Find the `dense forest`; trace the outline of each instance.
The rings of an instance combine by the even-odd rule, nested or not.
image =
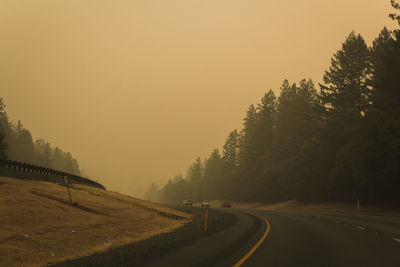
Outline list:
[[[10,121],[5,110],[5,105],[2,98],[0,96],[0,160],[7,159],[29,163],[62,171],[78,175],[82,175],[77,161],[69,152],[63,152],[60,148],[51,145],[47,140],[39,139],[34,141],[29,130],[24,128],[21,122],[19,121],[15,124]]]
[[[222,150],[215,149],[208,158],[203,161],[199,158],[190,166],[185,176],[177,175],[161,188],[152,183],[145,197],[150,200],[177,203],[185,199],[223,199],[237,201],[275,202],[293,199],[305,202],[321,202],[326,201],[349,202],[359,199],[365,203],[400,205],[400,29],[389,31],[385,27],[369,47],[362,36],[353,32],[349,34],[338,51],[333,55],[329,69],[325,71],[322,83],[317,86],[310,80],[301,80],[298,84],[283,80],[279,97],[271,90],[267,92],[258,104],[249,106],[241,130],[233,130],[228,136]],[[400,15],[391,13],[389,16],[400,24]],[[400,5],[392,0],[391,3],[395,11],[400,11]]]

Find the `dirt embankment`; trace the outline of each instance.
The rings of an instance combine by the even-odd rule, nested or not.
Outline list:
[[[173,209],[109,191],[81,185],[74,185],[71,189],[72,200],[78,203],[77,207],[70,205],[66,187],[52,183],[33,181],[29,181],[0,177],[0,266],[40,266],[85,256],[149,238],[156,235],[173,231],[191,220],[191,215]]]

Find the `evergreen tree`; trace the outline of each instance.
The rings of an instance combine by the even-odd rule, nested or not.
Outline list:
[[[319,106],[317,93],[313,83],[311,80],[301,80],[298,87],[295,83],[289,86],[289,82],[285,80],[282,85],[281,89],[281,93],[278,100],[278,112],[277,133],[279,149],[279,153],[281,157],[294,156],[300,151],[304,143],[314,137],[315,137],[319,124],[319,117],[318,108]]]
[[[52,163],[52,150],[51,146],[49,142],[43,139],[39,139],[35,141],[36,163],[37,165],[50,168],[52,167],[51,161]]]
[[[194,163],[190,166],[187,172],[186,178],[187,180],[192,182],[196,182],[200,181],[203,175],[203,166],[200,157],[198,157]]]
[[[220,153],[218,149],[214,149],[209,157],[205,160],[204,165],[204,172],[201,189],[201,195],[200,193],[202,199],[217,199],[221,197],[223,189],[225,174],[225,165]]]
[[[243,128],[241,132],[242,137],[242,141],[240,145],[239,164],[243,169],[249,170],[253,165],[256,161],[256,155],[254,152],[256,151],[258,139],[257,141],[256,137],[256,129],[258,122],[259,117],[256,108],[252,103],[248,108],[246,116],[243,121]]]
[[[19,119],[14,128],[13,132],[9,141],[10,144],[8,153],[10,158],[15,160],[24,162],[29,163],[35,163],[34,146],[33,139],[29,131],[23,127],[23,125]]]
[[[342,45],[341,49],[337,51],[331,60],[331,65],[328,72],[327,70],[323,78],[324,84],[320,84],[321,90],[321,99],[328,111],[343,111],[346,116],[357,116],[365,114],[368,106],[370,91],[368,79],[371,67],[370,60],[370,50],[361,35],[351,32]]]
[[[160,190],[158,186],[153,182],[149,187],[147,191],[144,196],[144,199],[155,202],[158,201],[159,201],[159,192]]]
[[[298,87],[294,82],[291,86],[286,79],[281,86],[281,93],[278,99],[278,113],[276,137],[277,138],[276,145],[277,147],[275,156],[276,160],[275,167],[275,175],[279,177],[278,181],[281,189],[281,197],[288,199],[294,197],[301,198],[301,192],[302,188],[298,188],[301,184],[310,179],[309,164],[305,164],[310,155],[309,154],[311,150],[317,143],[320,126],[320,117],[318,96],[313,81],[302,79]],[[320,188],[313,187],[313,190],[318,191]]]
[[[235,129],[229,134],[223,147],[223,159],[229,167],[233,169],[237,166],[238,166],[238,160],[239,146],[240,142],[239,137],[240,137],[238,131]]]
[[[4,106],[3,98],[0,97],[0,160],[2,160],[6,159],[6,152],[7,148],[6,139],[6,127],[8,123],[8,120],[4,108],[5,110],[5,104]]]
[[[396,20],[399,24],[400,26],[400,15],[395,13],[391,13],[390,15],[389,13],[389,17],[393,19],[394,20]],[[400,10],[400,4],[395,1],[396,0],[391,0],[391,4],[394,9],[396,10]]]
[[[392,33],[385,28],[384,28],[375,40],[373,44],[373,77],[372,84],[374,88],[372,99],[375,110],[380,110],[385,113],[384,116],[397,117],[400,113],[400,108],[398,104],[400,100],[400,92],[399,88],[400,82],[400,73],[399,69],[400,61],[400,30],[397,30]]]
[[[271,172],[275,163],[275,142],[276,138],[275,134],[277,114],[277,108],[276,97],[272,90],[269,90],[263,97],[257,106],[255,114],[251,109],[245,121],[246,127],[242,132],[244,133],[242,147],[245,153],[240,153],[243,155],[241,158],[242,163],[240,171],[237,175],[236,179],[237,183],[235,195],[240,197],[244,201],[255,201],[264,200],[272,195],[270,188],[272,189],[271,183],[274,182],[275,177],[271,176]]]
[[[372,52],[373,66],[373,73],[372,80],[373,92],[371,100],[372,104],[372,108],[362,133],[365,135],[364,142],[358,146],[363,148],[362,155],[358,160],[360,167],[364,174],[362,183],[360,187],[360,193],[363,198],[374,203],[382,202],[396,204],[400,203],[400,197],[397,191],[400,186],[400,180],[398,175],[400,171],[400,127],[400,108],[398,104],[400,100],[400,30],[397,29],[391,32],[384,28],[378,37],[374,40]],[[391,1],[393,7],[396,11],[400,9],[399,5],[395,1]],[[399,15],[391,14],[392,19],[397,20],[400,26]]]
[[[203,165],[199,156],[194,163],[188,168],[186,176],[186,181],[188,181],[189,185],[189,189],[187,192],[189,193],[188,198],[193,199],[199,199],[200,197],[200,188],[203,176]]]
[[[205,160],[204,167],[204,177],[214,177],[219,175],[220,174],[221,174],[223,168],[222,159],[221,155],[218,149],[214,149],[208,159]]]
[[[64,153],[63,154],[63,159],[65,163],[65,164],[62,170],[69,173],[76,175],[80,175],[80,172],[79,165],[76,159],[72,157],[72,155],[68,152]]]
[[[325,73],[323,78],[325,85],[321,85],[321,94],[320,98],[326,110],[326,121],[321,138],[324,141],[320,144],[326,151],[320,155],[323,159],[321,163],[329,177],[328,183],[330,184],[329,193],[331,199],[339,201],[352,201],[355,197],[355,193],[359,184],[357,171],[357,152],[359,149],[355,145],[359,136],[360,130],[364,122],[364,118],[370,107],[370,101],[371,89],[370,85],[371,67],[371,55],[370,51],[361,35],[356,35],[353,31],[346,39],[341,48],[333,57],[331,61],[331,67]]]
[[[264,96],[261,100],[261,103],[257,107],[258,120],[256,129],[255,133],[255,137],[258,141],[257,148],[257,155],[259,158],[263,158],[267,155],[269,155],[273,152],[273,148],[275,139],[274,132],[276,127],[276,123],[277,107],[276,97],[273,91],[269,90]]]

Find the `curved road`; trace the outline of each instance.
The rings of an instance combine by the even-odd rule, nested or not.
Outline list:
[[[322,267],[352,266],[400,267],[400,217],[395,217],[371,215],[361,215],[337,213],[317,213],[285,212],[254,210],[240,210],[246,212],[250,212],[266,218],[270,223],[270,230],[267,237],[255,251],[241,266],[272,266],[276,267],[287,266],[305,266],[310,267],[315,266]]]

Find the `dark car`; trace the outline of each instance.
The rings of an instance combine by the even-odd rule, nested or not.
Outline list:
[[[221,205],[221,208],[231,208],[231,203],[226,201],[223,201]]]

